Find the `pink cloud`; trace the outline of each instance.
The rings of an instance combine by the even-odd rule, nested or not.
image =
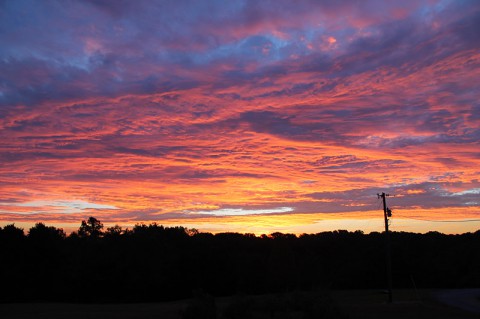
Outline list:
[[[0,33],[0,40],[25,35],[0,51],[0,139],[0,180],[2,184],[1,222],[18,221],[76,222],[91,213],[108,222],[131,223],[157,220],[167,223],[204,223],[214,225],[220,217],[187,212],[270,210],[285,222],[300,214],[334,214],[359,212],[367,216],[377,208],[369,196],[386,188],[403,195],[397,205],[412,208],[422,201],[425,212],[444,216],[449,208],[463,217],[478,213],[472,191],[478,188],[478,90],[479,66],[478,44],[473,33],[478,6],[464,7],[455,4],[445,7],[411,1],[396,3],[371,1],[359,6],[353,2],[304,2],[294,4],[287,2],[215,5],[209,2],[192,4],[173,4],[167,8],[140,1],[137,7],[123,2],[114,7],[108,3],[64,5],[54,10],[47,4],[28,14],[38,18],[36,27],[59,28],[59,32],[39,35],[37,29],[28,32],[14,24]],[[98,204],[65,214],[61,202]],[[85,13],[85,26],[76,19],[68,20],[74,10]],[[46,43],[45,48],[32,39],[37,37]],[[293,210],[276,212],[277,207],[289,207]],[[51,205],[28,206],[31,202]],[[44,13],[51,10],[50,22]]]

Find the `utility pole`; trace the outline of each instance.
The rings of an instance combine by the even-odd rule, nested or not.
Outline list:
[[[385,236],[386,258],[386,269],[387,273],[388,295],[388,303],[392,303],[393,300],[392,295],[392,281],[391,258],[391,250],[390,243],[389,226],[388,221],[389,223],[388,217],[391,217],[391,210],[387,207],[386,202],[386,198],[390,195],[383,192],[381,194],[377,194],[378,198],[382,198],[383,202],[383,206],[385,226]]]

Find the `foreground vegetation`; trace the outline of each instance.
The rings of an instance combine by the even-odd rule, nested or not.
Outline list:
[[[297,291],[370,288],[381,289],[385,288],[385,251],[383,234],[340,231],[306,234],[299,236],[279,233],[258,237],[251,234],[223,233],[215,235],[181,227],[165,227],[155,224],[137,225],[129,231],[117,226],[105,229],[100,221],[91,218],[82,222],[78,231],[66,236],[63,230],[38,223],[25,234],[23,230],[10,224],[0,229],[0,240],[2,284],[0,288],[0,301],[129,302],[163,301],[190,298],[196,293],[217,296],[245,294],[251,295]],[[480,287],[480,231],[459,235],[446,235],[435,232],[424,234],[393,232],[391,239],[394,288],[462,288]]]

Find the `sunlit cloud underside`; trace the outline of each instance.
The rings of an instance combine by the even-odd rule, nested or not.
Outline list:
[[[72,230],[90,215],[109,225],[132,227],[139,222],[181,225],[214,232],[235,231],[262,234],[276,231],[300,233],[339,229],[381,231],[383,226],[383,207],[376,194],[388,192],[387,204],[393,209],[392,230],[425,232],[432,230],[454,233],[479,230],[480,94],[480,3],[476,1],[238,1],[223,3],[212,1],[136,1],[132,2],[84,1],[80,2],[9,0],[0,3],[0,226],[11,223],[27,228],[38,221]]]

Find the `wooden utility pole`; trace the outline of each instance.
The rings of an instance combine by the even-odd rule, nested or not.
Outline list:
[[[386,258],[386,270],[387,274],[388,296],[388,303],[392,303],[393,299],[392,294],[392,281],[391,258],[391,250],[390,243],[389,226],[388,221],[389,223],[388,217],[391,217],[391,210],[387,207],[386,202],[386,198],[390,195],[383,192],[381,194],[377,194],[378,198],[382,198],[383,202],[383,206],[385,226],[385,236]]]

